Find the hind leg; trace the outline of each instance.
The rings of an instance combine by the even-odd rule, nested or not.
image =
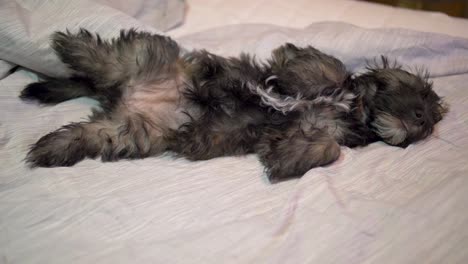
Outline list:
[[[91,79],[97,88],[110,87],[121,84],[133,79],[144,80],[154,78],[168,70],[173,66],[179,55],[179,47],[174,41],[167,37],[152,34],[144,32],[138,32],[134,29],[126,31],[122,30],[119,37],[109,41],[103,40],[97,35],[91,34],[88,30],[81,29],[77,34],[57,32],[52,36],[52,46],[62,61],[67,64],[78,74],[83,75]]]
[[[159,128],[137,116],[124,119],[117,119],[105,118],[94,120],[88,122],[76,123],[65,126],[44,136],[35,143],[27,155],[26,160],[32,167],[48,167],[71,166],[87,157],[94,158],[101,156],[102,161],[115,161],[121,159],[127,159],[142,158],[162,153],[167,147],[165,141],[164,129]]]
[[[41,103],[46,104],[56,104],[68,100],[79,97],[86,96],[94,96],[94,88],[91,82],[87,79],[78,77],[68,79],[64,78],[58,79],[52,79],[50,80],[32,83],[26,86],[22,91],[19,97],[24,100],[37,100]]]
[[[84,96],[93,98],[99,101],[104,109],[112,109],[121,97],[123,86],[115,87],[103,90],[98,90],[90,80],[86,78],[76,76],[68,79],[66,78],[62,78],[52,79],[44,81],[32,83],[28,85],[21,91],[20,98],[24,100],[37,100],[43,104],[57,104],[64,101]]]
[[[176,60],[179,55],[179,46],[169,38],[133,30],[122,31],[119,38],[108,41],[102,40],[99,36],[82,29],[77,34],[57,32],[52,36],[52,46],[60,58],[74,70],[76,75],[70,78],[53,79],[28,85],[19,96],[24,99],[36,99],[45,104],[54,104],[77,97],[88,96],[97,99],[106,107],[110,108],[118,101],[129,81],[151,81],[166,77],[170,74],[174,73]]]

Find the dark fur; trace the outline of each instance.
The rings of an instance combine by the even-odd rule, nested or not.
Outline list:
[[[93,158],[100,156],[103,161],[112,161],[124,158],[142,158],[170,151],[192,160],[210,159],[221,156],[257,153],[272,182],[301,176],[312,168],[329,164],[339,158],[341,145],[353,147],[366,145],[379,140],[402,147],[428,136],[445,111],[426,77],[409,73],[398,66],[389,64],[387,59],[383,58],[380,66],[370,67],[367,73],[357,76],[350,75],[340,61],[311,47],[299,48],[289,43],[273,51],[272,58],[265,63],[259,63],[250,56],[243,53],[239,58],[224,58],[205,51],[194,51],[183,54],[177,44],[169,38],[133,30],[122,31],[119,38],[107,41],[82,29],[78,34],[54,33],[52,45],[57,54],[75,73],[70,79],[56,79],[30,84],[21,93],[22,99],[37,99],[43,103],[51,104],[82,96],[94,97],[102,104],[104,110],[95,112],[89,121],[68,125],[41,138],[31,149],[26,159],[32,166],[70,166],[86,157]]]

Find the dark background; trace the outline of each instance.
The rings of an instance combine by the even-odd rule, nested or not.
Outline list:
[[[445,13],[452,16],[463,17],[468,17],[468,0],[365,0],[368,2],[373,2],[385,4],[402,7],[420,10],[437,11]]]

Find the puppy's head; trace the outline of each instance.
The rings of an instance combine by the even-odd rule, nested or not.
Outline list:
[[[371,130],[372,129],[385,143],[396,146],[405,147],[412,143],[427,137],[432,133],[435,124],[440,121],[447,110],[439,96],[433,91],[431,82],[429,82],[427,74],[413,74],[406,71],[396,64],[390,66],[386,57],[382,57],[382,62],[380,66],[369,67],[368,72],[359,77],[361,89],[365,89],[364,103],[368,109]]]

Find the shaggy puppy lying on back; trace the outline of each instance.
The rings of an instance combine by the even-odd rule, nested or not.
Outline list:
[[[28,85],[21,93],[23,99],[38,99],[41,103],[54,104],[77,97],[88,96],[96,99],[102,104],[102,110],[95,111],[89,121],[69,124],[41,138],[31,149],[26,159],[30,165],[43,167],[70,166],[86,158],[100,157],[104,161],[142,158],[170,151],[191,160],[203,160],[221,156],[257,153],[272,182],[301,176],[312,168],[334,162],[340,156],[340,145],[355,147],[381,140],[391,145],[404,147],[429,135],[446,110],[426,77],[412,74],[395,65],[391,66],[383,56],[381,66],[370,67],[364,75],[352,76],[340,61],[311,47],[300,48],[288,43],[273,51],[271,59],[261,64],[245,53],[236,58],[224,58],[205,51],[182,52],[177,44],[168,37],[130,30],[122,31],[119,38],[107,41],[85,30],[76,33],[54,33],[52,45],[62,61],[74,71],[74,76],[67,79],[53,79]]]

